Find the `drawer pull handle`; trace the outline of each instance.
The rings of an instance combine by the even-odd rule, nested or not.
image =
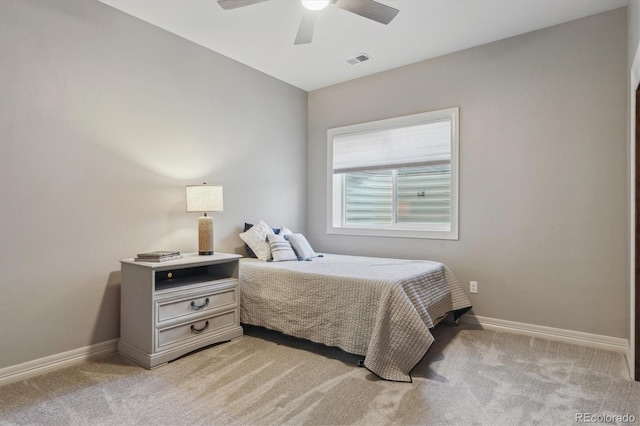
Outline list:
[[[208,320],[204,323],[206,324],[200,329],[197,329],[192,323],[191,327],[191,332],[194,333],[200,333],[204,331],[209,325],[209,321]]]
[[[195,301],[191,301],[191,308],[195,310],[200,310],[208,306],[210,301],[208,297],[205,299],[205,303],[202,305],[196,305]]]

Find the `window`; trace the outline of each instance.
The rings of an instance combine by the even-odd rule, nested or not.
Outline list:
[[[458,107],[443,110],[332,129],[328,130],[328,232],[335,234],[369,235],[443,239],[458,239]]]

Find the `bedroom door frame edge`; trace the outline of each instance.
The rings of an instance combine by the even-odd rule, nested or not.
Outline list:
[[[635,381],[640,381],[640,250],[637,249],[640,247],[640,87],[637,82],[631,87],[635,89],[632,98],[631,130],[630,132],[633,138],[632,146],[633,154],[633,175],[632,179],[633,191],[633,196],[632,201],[634,210],[632,219],[633,223],[633,240],[631,249],[633,260],[631,271],[632,276],[630,282],[630,320],[629,365],[631,376]]]
[[[629,75],[629,87],[630,97],[628,105],[629,109],[629,157],[628,164],[630,168],[629,178],[629,234],[629,289],[629,336],[628,363],[631,379],[640,381],[640,256],[640,251],[636,249],[640,246],[640,222],[640,181],[640,91],[640,44],[638,42]]]

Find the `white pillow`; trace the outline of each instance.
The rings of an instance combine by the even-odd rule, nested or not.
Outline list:
[[[290,244],[283,235],[271,234],[267,236],[269,243],[272,257],[274,262],[294,260],[299,260],[296,254],[293,250]]]
[[[271,253],[270,246],[267,240],[267,235],[274,235],[272,228],[261,219],[259,222],[243,233],[239,234],[240,238],[248,245],[255,254],[258,259],[265,261],[271,259]]]
[[[284,226],[281,226],[280,231],[278,234],[279,235],[283,235],[281,236],[293,234],[293,233],[291,230]]]
[[[317,256],[305,237],[299,233],[295,233],[293,234],[287,235],[284,237],[288,240],[300,260],[306,260]]]

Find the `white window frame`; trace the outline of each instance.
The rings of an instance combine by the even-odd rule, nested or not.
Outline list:
[[[458,240],[459,208],[459,107],[446,109],[352,125],[328,129],[327,138],[327,234],[414,238]],[[450,227],[435,224],[431,225],[399,224],[377,226],[373,225],[345,225],[343,218],[343,180],[341,175],[334,175],[333,154],[333,140],[335,136],[345,134],[419,125],[445,119],[451,120],[451,222]]]

